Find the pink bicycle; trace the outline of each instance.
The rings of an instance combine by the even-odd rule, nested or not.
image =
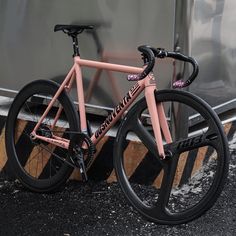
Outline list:
[[[117,179],[128,200],[142,215],[155,222],[163,224],[177,224],[187,222],[198,217],[208,210],[215,202],[221,192],[227,176],[229,151],[226,138],[220,120],[210,106],[201,99],[191,93],[180,90],[157,90],[156,81],[152,71],[155,64],[155,58],[162,58],[169,57],[191,63],[193,71],[189,79],[185,81],[179,80],[173,83],[173,87],[182,88],[189,85],[197,75],[198,69],[196,61],[192,58],[176,52],[172,52],[147,46],[140,46],[138,49],[141,53],[144,64],[143,68],[120,65],[81,59],[80,57],[77,36],[85,30],[92,30],[92,26],[70,25],[56,25],[54,31],[62,31],[73,38],[74,64],[65,79],[60,85],[52,81],[40,80],[29,83],[16,96],[9,111],[6,127],[6,150],[13,170],[19,180],[29,189],[38,192],[53,192],[66,182],[74,168],[78,168],[84,181],[88,180],[87,171],[96,155],[96,146],[109,129],[128,111],[121,120],[114,144],[114,165]],[[129,73],[128,80],[136,82],[96,131],[92,134],[86,119],[81,66]],[[78,92],[78,110],[69,97],[69,92],[75,81]],[[136,147],[127,152],[127,140],[132,140]],[[134,101],[143,91],[145,96],[138,101]],[[132,103],[136,103],[129,109]],[[179,115],[180,110],[184,111]]]

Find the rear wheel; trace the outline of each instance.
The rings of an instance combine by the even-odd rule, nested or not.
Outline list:
[[[38,140],[33,140],[30,136],[33,129],[41,117],[50,101],[57,91],[59,87],[59,85],[51,81],[39,80],[26,85],[17,95],[10,108],[6,124],[6,149],[12,171],[16,174],[17,178],[28,188],[34,191],[41,192],[50,192],[55,190],[66,182],[74,168],[65,161],[69,161],[70,157],[67,150],[52,144]],[[54,135],[67,139],[71,138],[72,132],[80,132],[78,115],[73,104],[66,93],[62,92],[45,118],[37,131],[37,134],[47,137],[51,137]],[[58,120],[53,127],[53,121],[60,106],[62,111]]]
[[[121,125],[117,135],[114,153],[114,162],[117,178],[127,198],[134,207],[147,218],[155,222],[163,224],[178,224],[187,222],[196,218],[201,215],[214,204],[221,192],[227,176],[228,168],[228,154],[229,156],[227,141],[222,126],[218,117],[212,110],[209,105],[199,98],[187,92],[168,90],[164,90],[155,93],[156,102],[163,105],[172,137],[173,142],[164,145],[165,152],[170,156],[163,160],[158,156],[156,144],[152,128],[149,121],[149,116],[145,99],[141,100],[134,105],[129,112]],[[126,149],[126,139],[132,140]]]

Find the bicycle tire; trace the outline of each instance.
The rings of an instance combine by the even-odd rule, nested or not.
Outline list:
[[[114,165],[117,179],[128,200],[134,208],[149,220],[161,224],[180,224],[188,222],[202,215],[215,203],[221,192],[227,178],[229,159],[229,152],[226,137],[220,121],[218,117],[208,104],[198,97],[188,92],[171,90],[155,91],[155,98],[157,103],[162,103],[165,107],[165,111],[170,115],[177,103],[189,109],[188,111],[193,115],[192,109],[196,111],[199,116],[195,124],[189,118],[184,125],[188,127],[187,136],[180,138],[177,134],[172,143],[164,145],[166,151],[171,150],[172,156],[163,160],[158,156],[154,137],[148,126],[146,127],[143,121],[142,114],[147,108],[146,100],[143,98],[134,105],[127,114],[120,126],[116,137],[114,151]],[[143,159],[139,160],[138,152],[130,154],[123,149],[125,141],[130,134],[139,139],[144,147],[146,152]],[[135,162],[133,169],[131,167],[130,162]],[[171,117],[170,122],[174,121],[176,117]],[[192,169],[189,165],[193,160]],[[174,127],[170,123],[168,127]],[[176,127],[182,129],[178,124]],[[182,176],[178,175],[182,172]]]
[[[52,81],[46,80],[37,80],[26,85],[16,96],[10,108],[7,119],[6,124],[5,138],[6,142],[6,150],[9,160],[9,164],[12,171],[24,186],[33,191],[38,192],[51,192],[55,191],[63,185],[69,177],[73,170],[73,167],[63,161],[69,159],[68,151],[51,144],[35,141],[30,138],[30,133],[45,110],[47,104],[59,88],[58,84]],[[76,132],[80,132],[79,121],[79,117],[72,102],[64,90],[57,99],[57,103],[50,111],[48,115],[43,121],[38,132],[45,133],[45,135],[50,135],[54,132],[58,132],[57,134],[69,139],[72,136],[71,131]],[[55,117],[56,112],[60,103],[63,108],[63,111],[53,130],[49,128],[52,123],[52,117]],[[59,159],[61,154],[63,160]]]

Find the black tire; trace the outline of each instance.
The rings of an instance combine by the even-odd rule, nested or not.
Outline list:
[[[170,118],[169,122],[169,126],[174,142],[164,145],[165,151],[168,155],[164,161],[158,156],[156,144],[151,127],[148,123],[148,119],[141,115],[147,108],[146,100],[142,99],[132,107],[121,124],[116,138],[114,150],[114,165],[117,177],[122,189],[130,203],[143,215],[151,221],[161,224],[179,224],[188,222],[200,216],[208,210],[214,204],[221,192],[227,177],[229,152],[227,142],[222,125],[218,117],[208,104],[196,96],[184,91],[164,90],[155,92],[155,96],[157,103],[161,102],[164,106],[166,115]],[[130,154],[128,150],[124,150],[126,140],[128,135],[132,135],[133,138],[142,140],[138,146],[136,142],[132,142],[140,149]],[[180,105],[183,109],[181,115],[185,115],[189,114],[187,120],[178,119],[178,111],[181,111],[180,107],[175,111],[175,105]],[[184,130],[184,127],[188,128],[186,133],[182,135],[175,130]]]
[[[31,139],[30,135],[35,125],[45,110],[50,98],[55,94],[59,87],[59,85],[53,81],[37,80],[25,86],[16,96],[10,108],[6,124],[6,131],[5,135],[6,143],[6,149],[9,160],[9,164],[13,172],[23,185],[31,190],[38,192],[51,192],[56,190],[65,183],[68,178],[73,171],[73,167],[66,163],[64,160],[68,160],[69,155],[67,150],[48,143]],[[80,132],[79,122],[79,118],[74,106],[67,94],[63,91],[54,104],[54,105],[45,118],[37,131],[49,136],[53,134],[69,139],[72,135],[69,131]],[[52,123],[52,119],[55,115],[58,109],[59,104],[63,107],[63,111],[53,130],[50,129]]]

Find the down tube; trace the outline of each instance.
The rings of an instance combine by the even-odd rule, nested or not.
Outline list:
[[[128,108],[137,97],[143,90],[145,85],[143,80],[139,81],[129,90],[129,91],[126,95],[119,103],[114,109],[113,111],[106,119],[101,125],[95,132],[91,138],[93,143],[96,145],[100,140],[113,125],[119,120],[122,115]]]

